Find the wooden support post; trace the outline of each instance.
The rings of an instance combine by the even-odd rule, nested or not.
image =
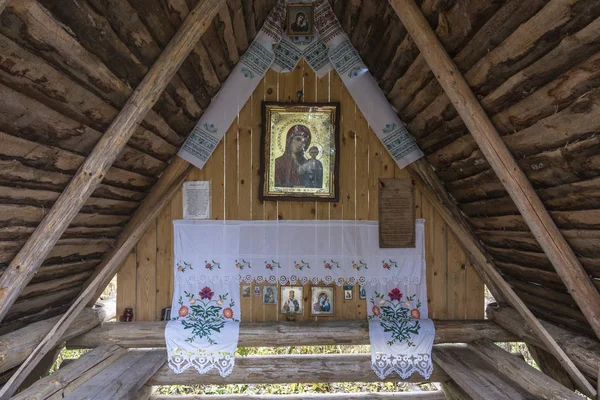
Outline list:
[[[545,328],[557,341],[581,371],[591,378],[594,379],[600,368],[600,345],[597,341],[585,336],[579,335],[567,329],[562,328],[541,319],[541,322]],[[494,303],[487,306],[486,315],[496,323],[518,336],[521,340],[546,350],[547,348],[523,319],[515,310],[507,306],[499,306]]]
[[[177,157],[172,162],[135,213],[128,225],[119,238],[118,244],[105,258],[98,268],[96,276],[88,283],[83,291],[66,312],[48,333],[0,392],[0,399],[9,398],[11,393],[9,385],[19,385],[20,374],[27,374],[56,343],[77,317],[86,304],[98,298],[99,294],[114,275],[124,260],[143,234],[150,222],[156,218],[162,208],[179,188],[185,177],[193,167],[185,161]]]
[[[16,395],[11,399],[15,400],[57,398],[64,398],[65,394],[71,392],[85,382],[103,370],[109,367],[127,353],[127,350],[121,347],[113,345],[105,345],[97,348],[68,363],[63,362],[59,370],[52,375],[38,381],[25,390]]]
[[[527,178],[514,159],[508,148],[498,133],[460,72],[446,52],[421,12],[413,0],[389,0],[396,13],[419,48],[426,61],[466,125],[483,154],[511,197],[530,229],[589,322],[596,334],[600,339],[600,294],[594,286],[572,250],[556,226]]]
[[[17,366],[25,360],[61,317],[57,317],[33,323],[27,326],[4,335],[0,337],[0,373],[8,370]],[[80,313],[68,329],[57,342],[63,342],[82,334],[102,323],[114,317],[116,313],[116,306],[114,301],[98,303],[98,307],[91,308],[87,308]]]
[[[185,178],[195,167],[180,157],[175,156],[158,180],[153,186],[149,193],[119,236],[113,249],[107,254],[85,286],[90,286],[94,292],[88,298],[87,302],[94,303],[114,276],[129,254],[137,244],[149,225],[159,214],[162,209],[181,186]],[[103,279],[96,282],[96,278],[102,274]]]
[[[530,343],[526,343],[529,351],[532,357],[542,372],[543,372],[551,378],[560,383],[564,386],[572,390],[576,390],[572,381],[564,369],[552,355],[544,350]]]
[[[563,400],[570,399],[575,400],[580,399],[580,396],[557,382],[542,372],[530,366],[523,360],[514,356],[508,352],[502,349],[489,340],[481,340],[467,345],[476,352],[478,356],[493,366],[496,371],[508,377],[511,381],[515,382],[537,398]]]
[[[422,159],[408,166],[414,179],[424,188],[423,192],[432,204],[455,234],[465,249],[470,253],[473,258],[475,266],[497,300],[511,304],[518,312],[535,334],[537,342],[543,343],[543,347],[553,354],[569,374],[574,381],[578,377],[579,386],[583,385],[594,390],[589,384],[542,324],[537,319],[518,296],[509,284],[505,281],[490,257],[482,246],[477,240],[468,223],[456,205],[449,196],[430,165],[426,160]]]
[[[2,294],[0,301],[0,316],[5,315],[10,306],[41,264],[47,254],[93,191],[131,135],[134,129],[147,113],[215,16],[223,0],[205,0],[198,3],[146,76],[71,182],[43,221],[0,279],[0,290]],[[0,393],[0,399],[8,399],[19,386],[22,381],[45,354],[52,349],[71,322],[92,298],[107,276],[117,268],[111,258],[100,273],[93,279],[60,320],[2,389]],[[135,237],[134,233],[142,234],[140,227],[146,221],[154,219],[166,201],[177,189],[187,171],[191,169],[188,163],[176,157],[174,167],[178,172],[173,175],[182,177],[166,188],[160,187],[152,192],[159,194],[145,200],[136,213],[134,220],[143,222],[125,231],[130,235],[125,239],[120,239],[120,243],[136,243],[140,236]],[[122,247],[113,252],[115,256],[124,256]]]
[[[600,295],[550,217],[536,193],[480,105],[463,77],[446,52],[421,12],[413,0],[390,0],[390,3],[415,42],[436,77],[462,118],[486,158],[504,185],[537,239],[598,336],[600,337]],[[596,396],[596,391],[581,373],[501,276],[495,268],[489,266],[486,272],[499,287],[509,301],[535,330],[542,340],[565,368],[580,390],[592,397]]]
[[[59,198],[0,278],[0,321],[2,320],[23,289],[33,276],[57,241],[104,177],[116,158],[123,149],[140,122],[152,107],[211,22],[225,0],[203,0],[194,8],[159,58],[130,97],[127,102]]]
[[[467,394],[458,384],[451,380],[441,384],[441,388],[446,400],[472,400],[472,397]]]
[[[294,345],[299,346],[346,345],[360,345],[369,344],[368,324],[366,320],[345,320],[341,321],[302,321],[292,323],[286,322],[262,322],[258,323],[242,322],[240,327],[238,347],[273,347]],[[154,322],[125,322],[106,323],[80,336],[68,341],[67,348],[86,348],[95,347],[105,344],[114,344],[128,348],[156,348],[165,347],[165,333],[166,321]],[[467,343],[481,339],[488,339],[496,342],[515,341],[517,337],[489,321],[448,321],[440,320],[434,322],[436,330],[434,343]]]

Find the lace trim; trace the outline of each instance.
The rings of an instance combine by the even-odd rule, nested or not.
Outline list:
[[[431,356],[428,354],[394,355],[379,353],[372,356],[372,368],[376,374],[380,379],[384,379],[393,372],[395,372],[403,379],[408,379],[414,372],[418,372],[424,379],[429,379],[433,371],[433,364]]]
[[[170,369],[176,374],[180,374],[189,369],[192,368],[196,369],[199,374],[204,374],[213,369],[217,369],[221,377],[225,378],[227,376],[232,372],[234,364],[234,354],[219,352],[221,353],[215,353],[201,352],[197,353],[189,352],[181,353],[176,351],[168,355],[168,364]]]
[[[394,284],[420,284],[420,277],[414,277],[404,276],[400,277],[396,276],[389,278],[383,277],[375,278],[377,277],[369,278],[364,276],[343,278],[344,277],[320,276],[315,276],[309,277],[305,276],[299,277],[295,275],[289,276],[280,275],[279,277],[272,275],[268,276],[258,275],[259,276],[247,275],[243,276],[239,275],[219,276],[195,275],[187,278],[187,283],[191,285],[196,284],[218,283],[219,282],[228,283],[232,281],[239,283],[243,282],[248,284],[255,282],[259,284],[266,282],[273,284],[279,283],[284,286],[289,283],[294,285],[298,284],[305,285],[310,282],[315,285],[321,283],[326,285],[333,284],[337,284],[338,286],[359,284],[360,285],[372,285],[393,283]]]

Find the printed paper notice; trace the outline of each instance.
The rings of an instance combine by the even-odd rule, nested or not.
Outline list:
[[[211,216],[211,204],[210,181],[193,181],[183,183],[183,219],[209,219]]]

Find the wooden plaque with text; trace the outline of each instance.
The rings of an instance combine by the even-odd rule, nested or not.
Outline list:
[[[413,185],[411,179],[390,179],[379,179],[379,248],[400,248],[415,247],[415,215]]]

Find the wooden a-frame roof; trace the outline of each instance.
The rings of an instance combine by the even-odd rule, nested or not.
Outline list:
[[[11,0],[0,16],[0,164],[0,263],[6,268],[46,214],[197,3],[193,0]],[[598,93],[600,66],[600,4],[594,0],[450,0],[444,1],[422,0],[420,9],[500,134],[595,287],[600,288],[600,204],[598,168],[600,119]],[[427,157],[450,200],[455,201],[466,222],[517,294],[536,315],[594,337],[592,328],[564,284],[488,162],[391,5],[382,0],[332,1],[332,7],[359,53]],[[275,1],[271,0],[227,0],[121,153],[0,324],[0,334],[12,331],[29,323],[63,313],[82,288],[155,183],[252,40]]]

